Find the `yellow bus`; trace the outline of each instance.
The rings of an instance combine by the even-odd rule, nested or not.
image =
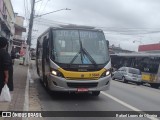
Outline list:
[[[158,88],[160,87],[160,54],[158,53],[121,53],[117,54],[112,54],[111,57],[112,61],[112,65],[113,67],[118,69],[120,67],[124,66],[137,68],[141,70],[142,76],[142,83],[146,83],[150,84],[151,87]]]
[[[51,27],[38,37],[37,43],[36,54],[36,60],[37,72],[40,77],[42,82],[48,90],[52,91],[71,92],[91,92],[93,96],[98,96],[102,90],[103,91],[109,89],[110,85],[111,75],[111,62],[109,54],[109,42],[105,38],[104,34],[102,30],[96,29],[94,27],[80,26],[73,26],[67,25],[65,26],[55,27]]]

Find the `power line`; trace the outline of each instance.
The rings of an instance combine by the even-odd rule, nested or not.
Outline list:
[[[37,12],[37,16],[39,13],[41,8],[44,1],[42,0],[38,11]]]
[[[102,29],[103,31],[110,32],[114,32],[125,35],[129,35],[140,34],[147,34],[160,33],[160,29],[157,29],[153,30],[153,28],[147,29],[149,28],[142,28],[144,29],[140,28],[142,29],[138,28],[134,29],[136,28],[132,29],[134,28],[124,28],[126,29],[122,28],[110,27],[105,27],[93,26],[99,29]],[[42,18],[43,19],[35,20],[35,21],[40,23],[42,24],[43,22],[43,26],[44,25],[50,26],[54,24],[60,25],[58,24],[62,25],[60,24],[67,25],[71,23],[66,23],[62,22],[54,21]]]
[[[72,23],[70,23],[62,22],[50,20],[43,18],[39,19],[35,19],[36,22],[44,22],[51,23],[56,24],[54,23],[61,24],[67,25]]]
[[[45,9],[47,5],[50,0],[47,0],[47,1],[43,9],[42,10],[42,11],[45,10]]]
[[[40,12],[40,10],[42,6],[42,3],[45,1],[41,0],[41,4],[39,10],[37,12],[37,16]],[[46,4],[44,8],[45,8],[48,2],[48,0],[47,0]],[[39,29],[39,26],[37,24],[37,29]],[[39,21],[41,19],[40,17]]]

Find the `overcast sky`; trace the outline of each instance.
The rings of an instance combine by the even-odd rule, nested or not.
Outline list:
[[[36,37],[37,37],[50,26],[58,24],[76,24],[81,25],[94,26],[103,29],[105,33],[106,39],[109,40],[111,45],[113,44],[127,50],[133,50],[137,51],[139,44],[143,44],[156,43],[160,42],[160,0],[43,0],[36,3],[35,10],[35,14],[38,15],[57,10],[65,8],[68,8],[72,10],[65,10],[46,15],[40,18],[36,18],[34,22],[33,40],[32,42],[34,47],[36,42]],[[11,0],[13,5],[14,11],[27,18],[29,18],[30,6],[30,2],[31,0]],[[134,44],[133,41],[137,41]],[[27,5],[29,6],[27,10]],[[28,5],[27,2],[28,1]]]

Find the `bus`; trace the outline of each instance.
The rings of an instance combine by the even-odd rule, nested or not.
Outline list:
[[[41,80],[44,85],[49,91],[58,92],[58,91],[65,92],[90,92],[92,95],[97,96],[100,94],[100,91],[104,91],[109,89],[110,85],[111,77],[111,62],[109,54],[109,42],[105,38],[103,31],[99,29],[95,29],[94,27],[82,26],[73,26],[67,25],[65,26],[55,27],[51,27],[38,37],[37,41],[36,54],[36,62],[37,72]]]
[[[117,69],[123,66],[132,67],[136,68],[140,70],[142,75],[142,84],[145,83],[151,84],[149,85],[154,88],[159,88],[160,86],[160,54],[158,53],[120,53],[118,54],[113,54],[111,55],[112,63],[112,67],[115,69]]]

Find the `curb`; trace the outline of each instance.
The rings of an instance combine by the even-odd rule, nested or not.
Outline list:
[[[25,91],[25,98],[24,102],[23,111],[28,111],[29,109],[29,81],[31,77],[29,69],[29,66],[28,68],[27,77]],[[28,120],[28,118],[22,118],[22,120]]]

